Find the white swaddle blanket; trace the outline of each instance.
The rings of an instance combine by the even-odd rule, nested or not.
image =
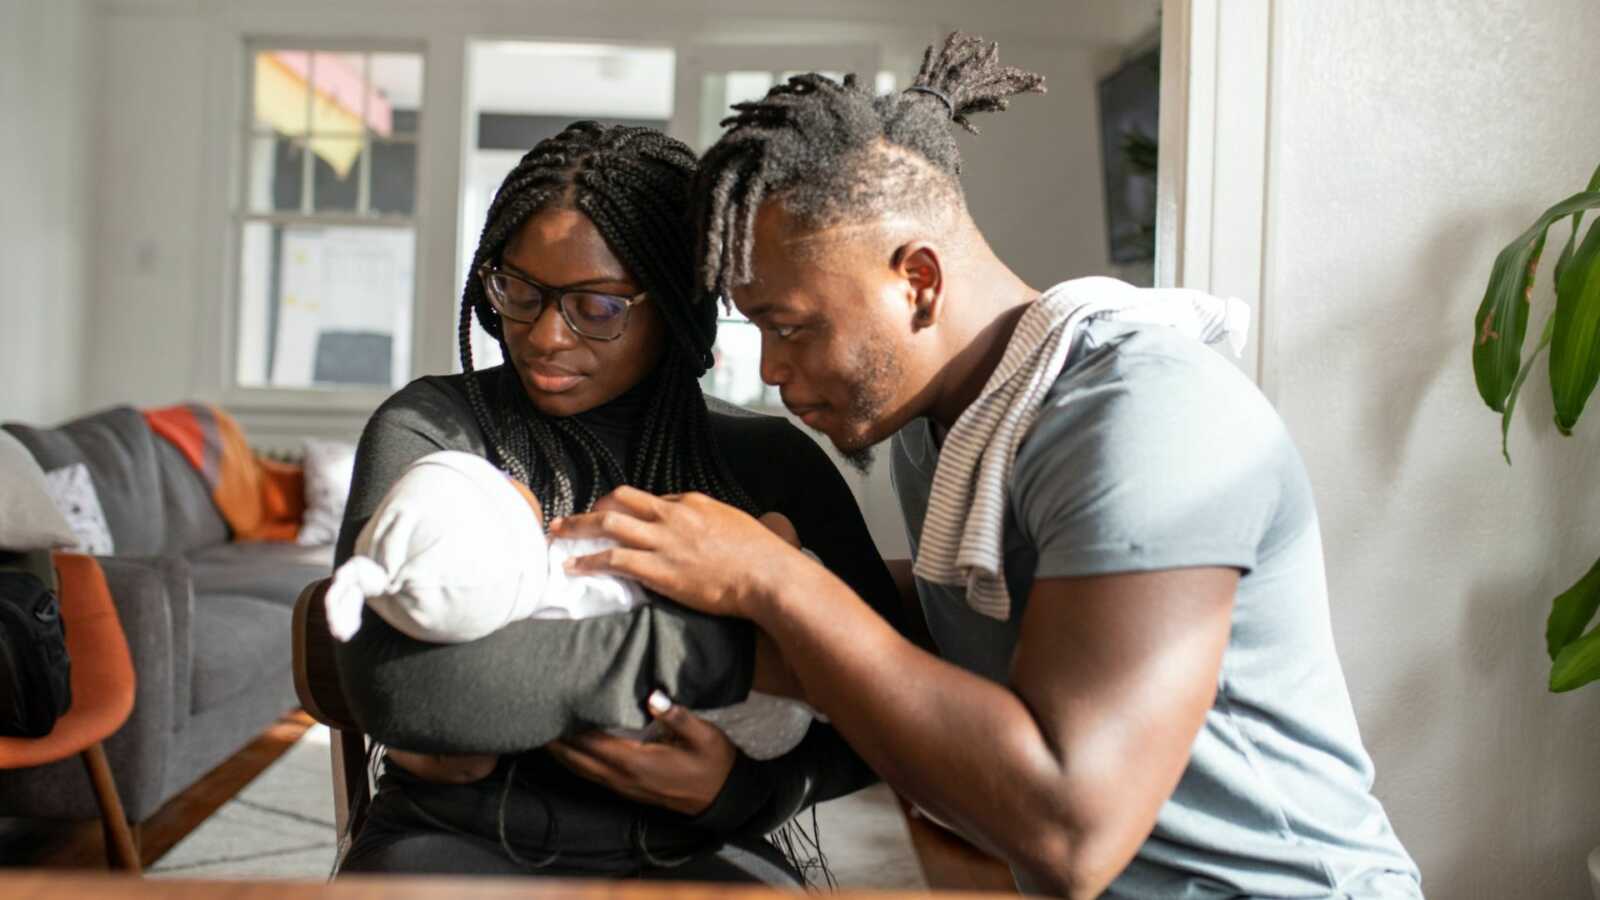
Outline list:
[[[369,606],[394,628],[416,639],[440,644],[473,641],[523,618],[576,619],[626,612],[649,601],[638,582],[611,575],[568,575],[564,562],[616,545],[605,539],[548,538],[536,512],[508,477],[483,458],[459,451],[439,451],[415,461],[389,491],[358,536],[352,557],[337,569],[324,599],[330,633],[345,642],[359,631],[363,606]],[[721,728],[747,756],[767,760],[789,751],[803,738],[815,713],[806,704],[753,691],[745,702],[715,710],[694,711]]]

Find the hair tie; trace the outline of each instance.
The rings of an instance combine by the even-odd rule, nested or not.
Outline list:
[[[915,85],[905,88],[904,92],[915,92],[924,93],[936,97],[945,105],[952,120],[956,118],[956,107],[951,97],[945,92],[930,86]]]

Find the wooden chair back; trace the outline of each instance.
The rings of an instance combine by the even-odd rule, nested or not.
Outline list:
[[[348,707],[339,678],[333,638],[327,627],[323,599],[330,580],[322,579],[307,586],[298,597],[293,612],[292,628],[294,685],[301,705],[314,719],[330,728],[336,826],[340,835],[353,837],[359,829],[371,801],[371,790],[367,773],[367,742]]]

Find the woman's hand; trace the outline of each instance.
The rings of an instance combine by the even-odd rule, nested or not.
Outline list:
[[[738,750],[719,729],[656,691],[647,703],[661,730],[660,738],[644,741],[616,736],[597,731],[585,733],[546,745],[552,756],[580,776],[603,785],[629,799],[694,817],[706,811],[719,795],[737,758]]]
[[[753,602],[774,593],[796,566],[817,566],[770,527],[779,524],[770,518],[767,525],[731,506],[697,493],[658,497],[625,485],[599,500],[590,512],[566,517],[550,523],[551,536],[611,538],[619,543],[618,547],[568,561],[569,570],[578,573],[607,572],[634,578],[657,592],[705,613],[749,617]]]

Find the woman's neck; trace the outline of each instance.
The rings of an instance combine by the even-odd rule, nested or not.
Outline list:
[[[574,419],[594,434],[626,469],[629,463],[631,451],[639,436],[639,429],[657,389],[658,378],[652,373],[620,395],[594,408],[574,415]]]

